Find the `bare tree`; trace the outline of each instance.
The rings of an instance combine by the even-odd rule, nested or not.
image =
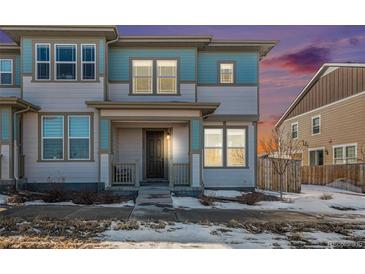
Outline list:
[[[272,166],[274,170],[274,172],[278,174],[280,179],[280,198],[283,198],[283,177],[291,161],[295,159],[295,155],[301,152],[302,147],[301,142],[297,139],[293,139],[290,131],[286,131],[284,127],[273,129],[271,136],[265,139],[260,140],[261,147],[268,157],[272,162]]]

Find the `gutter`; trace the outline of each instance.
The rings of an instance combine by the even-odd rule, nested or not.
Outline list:
[[[109,45],[118,41],[119,41],[119,36],[118,31],[116,26],[115,29],[116,38],[112,40],[106,42],[106,52],[105,50],[106,58],[105,56],[107,63],[106,61],[105,70],[105,75],[104,79],[105,85],[104,84],[105,90],[104,101],[108,101],[109,100],[108,96],[109,98],[109,66],[108,62],[109,50]]]

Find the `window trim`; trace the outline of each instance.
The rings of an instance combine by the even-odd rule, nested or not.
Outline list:
[[[78,44],[72,43],[54,43],[54,81],[58,81],[75,82],[78,80],[78,56],[77,52],[78,50]],[[56,54],[57,56],[57,46],[75,46],[75,61],[57,61]],[[70,63],[75,64],[75,78],[73,79],[58,79],[57,76],[57,64],[72,64]]]
[[[299,124],[298,122],[295,122],[291,123],[291,137],[293,140],[297,140],[299,137]],[[294,139],[293,136],[293,126],[296,125],[297,127],[297,135]]]
[[[203,149],[204,147],[203,154],[203,158],[204,168],[223,168],[225,165],[225,161],[224,163],[225,155],[224,157],[225,151],[225,147],[224,142],[225,144],[224,131],[225,131],[223,127],[204,127],[203,134],[204,134],[203,141]],[[206,147],[205,144],[205,130],[208,129],[217,129],[221,130],[222,134],[222,146],[220,147]],[[222,152],[221,157],[221,165],[213,166],[207,166],[205,162],[205,149],[221,149]]]
[[[321,134],[321,115],[314,115],[316,116],[312,116],[311,119],[311,135],[313,136]],[[314,122],[313,124],[314,119],[317,119],[315,118],[319,118],[319,132],[317,133],[313,133],[313,132]]]
[[[315,151],[322,150],[323,154],[323,165],[325,165],[325,147],[317,147],[313,148],[308,148],[308,166],[310,166],[310,153],[311,151]]]
[[[51,79],[51,73],[52,75],[51,66],[51,61],[52,57],[51,48],[51,43],[35,43],[35,80],[38,81],[50,81]],[[47,45],[49,48],[49,61],[39,61],[37,60],[38,56],[37,46],[39,45]],[[38,76],[38,63],[48,63],[49,65],[49,74],[48,79],[39,79]]]
[[[221,166],[213,167],[209,166],[205,166],[204,154],[205,144],[205,139],[203,136],[203,168],[208,169],[250,169],[249,158],[249,150],[250,152],[249,143],[249,126],[245,125],[227,125],[225,121],[222,126],[215,126],[211,125],[203,126],[203,133],[205,136],[205,129],[210,129],[208,128],[217,129],[223,129],[223,165]],[[227,163],[227,129],[245,129],[245,166],[228,166]]]
[[[7,58],[9,57],[1,58],[0,56],[0,60],[9,61],[11,62],[11,73],[10,71],[11,77],[11,83],[9,84],[1,84],[1,83],[0,81],[0,86],[13,86],[14,84],[14,64],[15,64],[13,59],[11,58]],[[8,72],[1,72],[0,70],[0,74],[5,73],[10,73]]]
[[[87,161],[91,160],[91,116],[89,115],[83,115],[71,114],[67,116],[67,159],[69,161]],[[88,137],[70,137],[70,118],[73,117],[86,117],[88,118],[89,126]],[[70,140],[73,139],[88,139],[89,143],[89,157],[87,158],[83,158],[71,159],[70,156]]]
[[[156,76],[156,94],[159,95],[174,95],[178,93],[178,60],[176,59],[157,59],[155,60]],[[176,75],[174,78],[165,76],[165,77],[158,76],[158,62],[161,61],[174,61],[176,64]],[[171,79],[176,79],[175,91],[171,92],[163,92],[159,91],[159,80],[160,78]]]
[[[41,146],[40,148],[41,152],[40,156],[42,161],[49,161],[53,162],[57,161],[61,161],[65,160],[65,148],[64,150],[65,144],[65,130],[64,132],[65,124],[64,115],[61,115],[56,114],[52,115],[42,115],[41,118],[41,123],[40,127],[41,133],[40,138],[41,136]],[[45,138],[43,135],[44,131],[43,133],[44,118],[47,117],[62,117],[62,124],[63,128],[62,132],[62,155],[63,157],[59,159],[45,159],[44,156],[44,139],[61,139],[60,137],[47,137]]]
[[[333,163],[334,165],[343,164],[355,164],[353,163],[347,163],[346,150],[347,147],[351,147],[354,146],[355,148],[355,156],[356,164],[358,159],[357,156],[358,149],[357,147],[357,143],[348,143],[350,144],[346,144],[334,145],[332,147],[332,157]],[[342,148],[343,157],[342,161],[344,161],[341,163],[336,163],[335,154],[335,148]]]
[[[236,84],[236,61],[230,60],[224,61],[226,60],[221,60],[217,62],[217,84],[223,86],[231,86]],[[232,64],[233,66],[233,71],[232,76],[233,82],[231,83],[222,83],[221,80],[221,65],[223,64]]]
[[[81,70],[81,81],[86,81],[84,82],[92,81],[96,81],[96,73],[97,75],[96,68],[97,50],[96,50],[97,48],[95,43],[82,43],[80,44],[81,56],[80,62]],[[83,61],[83,46],[93,46],[94,48],[94,61]],[[84,79],[83,72],[83,64],[94,64],[94,78],[92,79]]]

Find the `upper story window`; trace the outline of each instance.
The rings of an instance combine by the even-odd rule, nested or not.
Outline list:
[[[339,164],[356,163],[357,161],[357,146],[356,144],[352,144],[350,145],[344,145],[334,146],[333,149],[333,160],[334,164]]]
[[[149,94],[153,93],[153,61],[151,60],[133,60],[132,63],[132,73],[133,71],[132,79],[133,93],[136,93]]]
[[[82,80],[95,80],[96,78],[96,45],[94,44],[82,44],[81,47],[82,47],[81,54],[81,67],[82,73],[81,71],[82,76]]]
[[[298,123],[296,122],[297,123],[292,123],[291,126],[291,135],[292,139],[297,139],[298,137]]]
[[[76,62],[77,64],[76,54],[77,46],[72,44],[56,44],[55,47],[55,66],[56,80],[76,80]]]
[[[13,83],[13,60],[11,59],[0,59],[0,84],[3,85],[12,85]]]
[[[169,93],[176,93],[177,91],[177,61],[175,60],[157,60],[157,93],[162,93],[160,94]]]
[[[220,74],[220,83],[223,84],[233,84],[234,82],[234,64],[232,63],[221,63],[219,64]]]
[[[36,63],[35,70],[36,80],[50,80],[50,44],[36,44]]]
[[[320,134],[320,129],[321,125],[320,116],[314,116],[316,117],[312,117],[311,130],[312,135],[319,134]]]

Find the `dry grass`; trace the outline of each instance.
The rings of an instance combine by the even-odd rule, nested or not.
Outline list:
[[[333,196],[330,194],[323,193],[320,197],[321,200],[329,200],[333,199]]]
[[[129,220],[125,222],[118,222],[113,226],[114,230],[138,230],[140,226],[139,222],[135,220]]]

